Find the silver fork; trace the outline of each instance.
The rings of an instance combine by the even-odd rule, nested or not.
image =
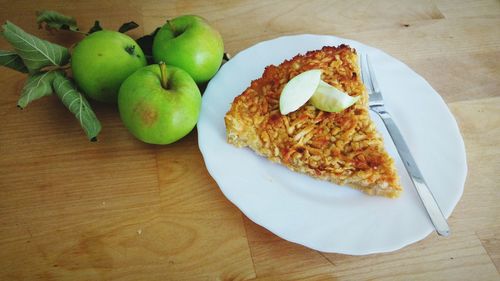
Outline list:
[[[362,79],[369,93],[369,105],[370,109],[378,114],[383,121],[393,141],[411,179],[437,233],[442,236],[448,236],[450,233],[450,229],[444,216],[423,177],[411,154],[409,149],[403,137],[391,116],[386,110],[384,101],[375,76],[374,70],[370,63],[368,55],[361,55],[360,64]]]

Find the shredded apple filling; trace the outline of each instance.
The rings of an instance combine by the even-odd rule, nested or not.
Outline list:
[[[235,98],[225,120],[228,142],[238,147],[247,147],[275,162],[282,164],[294,171],[303,173],[341,185],[347,185],[359,189],[368,194],[395,197],[399,196],[401,189],[393,160],[385,151],[382,140],[369,116],[368,97],[365,88],[360,79],[356,52],[348,46],[341,45],[337,47],[324,47],[320,50],[311,51],[303,55],[299,55],[276,66],[271,65],[266,68],[261,78],[254,80],[244,92]],[[296,110],[285,115],[280,114],[279,102],[282,91],[288,81],[299,74],[312,69],[321,69],[321,80],[349,95],[358,98],[357,102],[343,111],[335,113],[320,110],[308,102]]]

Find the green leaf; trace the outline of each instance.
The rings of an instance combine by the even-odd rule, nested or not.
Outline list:
[[[28,73],[28,70],[21,58],[16,52],[12,51],[0,50],[0,65],[16,70],[23,73]]]
[[[36,72],[42,68],[49,65],[61,66],[68,63],[70,57],[67,48],[49,42],[27,33],[12,23],[8,21],[3,25],[3,35],[15,49],[16,53],[20,56],[30,73]]]
[[[100,22],[97,20],[96,20],[93,27],[89,30],[87,34],[89,34],[99,31],[104,29],[100,26]]]
[[[55,72],[51,71],[46,72],[40,72],[29,75],[27,80],[22,90],[21,96],[18,102],[17,106],[22,109],[26,107],[30,103],[33,101],[48,95],[52,94],[53,90],[52,87],[52,83],[55,77]]]
[[[222,60],[221,65],[222,65],[229,61],[232,57],[229,53],[225,52],[224,51]]]
[[[118,31],[121,33],[124,33],[128,31],[136,28],[140,26],[139,25],[133,21],[122,24]]]
[[[152,52],[152,47],[155,35],[160,29],[160,27],[157,27],[151,34],[147,35],[145,35],[137,39],[136,41],[143,51],[148,62],[148,64],[150,64],[154,63]]]
[[[67,16],[59,13],[55,11],[45,10],[37,12],[37,18],[36,20],[40,28],[44,27],[48,30],[54,29],[59,30],[64,30],[79,31],[76,21],[73,17]]]
[[[82,94],[78,92],[74,84],[66,77],[62,73],[58,72],[53,82],[53,87],[57,95],[63,103],[75,116],[79,121],[89,140],[96,141],[102,125],[100,123],[88,102]]]

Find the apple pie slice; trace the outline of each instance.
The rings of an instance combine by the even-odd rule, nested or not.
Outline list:
[[[238,147],[248,147],[272,161],[284,165],[294,171],[304,173],[316,178],[330,181],[340,185],[348,185],[371,195],[379,195],[393,198],[399,196],[401,189],[393,160],[384,149],[383,141],[369,115],[368,96],[360,79],[356,51],[345,44],[337,47],[324,47],[320,50],[308,52],[304,55],[299,55],[276,66],[272,64],[266,68],[261,78],[254,80],[244,92],[235,98],[225,120],[228,142]],[[287,82],[298,74],[311,69],[322,69],[321,79],[351,96],[361,96],[354,105],[338,113],[333,113],[322,111],[307,103],[294,112],[282,115],[279,109],[279,101],[282,90]]]

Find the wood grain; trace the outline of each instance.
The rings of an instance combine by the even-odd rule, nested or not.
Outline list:
[[[135,38],[152,31],[167,19],[184,14],[198,14],[210,21],[223,35],[226,51],[234,54],[256,43],[283,35],[306,33],[334,35],[356,40],[381,49],[406,63],[427,80],[442,96],[455,116],[465,141],[469,171],[464,194],[449,220],[453,233],[448,239],[434,235],[392,253],[359,256],[321,253],[281,239],[248,219],[226,199],[207,171],[197,145],[197,135],[195,131],[179,142],[166,146],[151,146],[135,140],[122,125],[116,107],[91,102],[104,127],[98,143],[89,143],[74,118],[53,96],[35,102],[22,111],[15,106],[26,76],[0,67],[0,222],[0,280],[500,280],[500,192],[498,188],[500,173],[500,3],[494,0],[462,1],[447,0],[425,1],[200,1],[74,1],[46,0],[37,2],[0,0],[0,21],[9,20],[40,37],[68,46],[82,39],[81,35],[66,32],[54,33],[38,30],[35,20],[35,10],[51,9],[75,16],[82,30],[88,30],[97,19],[107,28],[114,29],[131,19],[141,25],[130,34]],[[0,49],[9,48],[5,40],[0,40]]]

